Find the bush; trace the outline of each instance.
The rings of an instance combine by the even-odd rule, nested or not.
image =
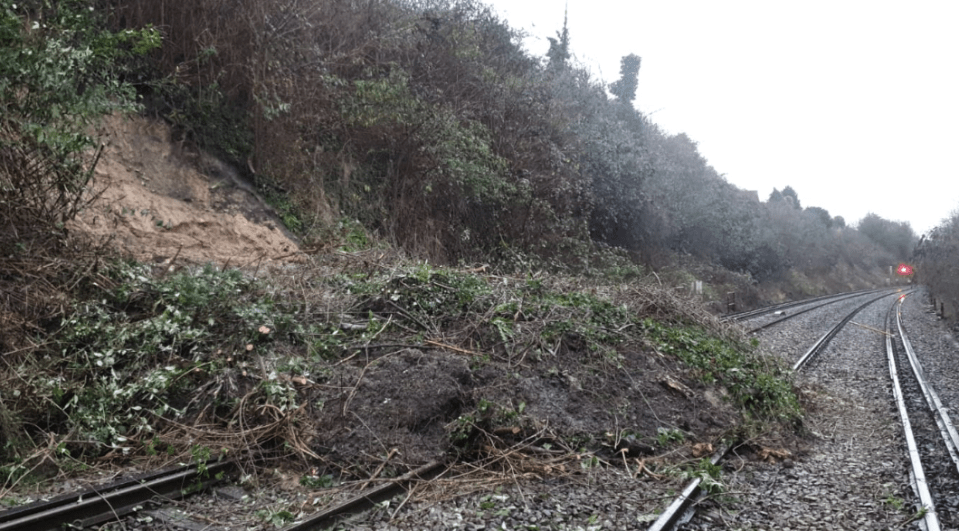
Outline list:
[[[145,52],[159,43],[158,33],[150,29],[112,33],[100,30],[100,19],[81,2],[63,2],[41,7],[29,2],[20,5],[7,3],[0,11],[0,227],[0,257],[58,246],[63,240],[66,222],[72,219],[83,205],[83,198],[97,159],[97,141],[87,133],[93,120],[106,113],[134,108],[132,88],[117,79],[125,59]]]

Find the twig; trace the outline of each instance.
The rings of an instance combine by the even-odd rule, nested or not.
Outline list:
[[[361,491],[365,490],[370,482],[375,479],[382,471],[386,465],[394,455],[398,454],[399,452],[397,448],[392,448],[389,452],[386,457],[383,461],[374,472],[359,488],[360,492]]]
[[[419,325],[422,329],[435,332],[432,328],[428,327],[419,320],[414,317],[408,312],[402,308],[391,301],[387,300],[386,302],[395,309],[397,310],[397,313]]]
[[[183,245],[181,244],[178,249],[174,256],[170,261],[166,268],[161,275],[165,275],[168,271],[172,271],[174,264],[182,250]]]
[[[850,321],[850,324],[852,324],[868,330],[892,337],[894,337],[893,335],[886,332],[882,330],[866,325],[858,323],[854,321]]]
[[[473,356],[480,356],[480,354],[469,350],[467,350],[450,345],[440,342],[432,340],[424,340],[424,343],[438,347]]]
[[[411,498],[416,488],[413,484],[408,491],[406,496],[403,501],[399,504],[394,512],[390,515],[391,523],[396,516]]]

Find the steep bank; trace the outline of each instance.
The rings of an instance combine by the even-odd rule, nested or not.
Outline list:
[[[103,238],[112,238],[117,248],[138,260],[148,263],[170,262],[175,258],[183,263],[201,264],[209,262],[242,266],[259,263],[301,260],[298,244],[269,206],[263,202],[230,166],[190,147],[173,141],[171,128],[164,123],[141,117],[112,116],[102,124],[104,150],[96,169],[92,191],[99,196],[74,224],[72,230]]]

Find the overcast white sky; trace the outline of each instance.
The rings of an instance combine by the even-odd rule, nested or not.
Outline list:
[[[632,52],[642,57],[636,106],[669,133],[687,132],[713,167],[739,188],[756,190],[765,201],[773,188],[794,187],[803,206],[820,206],[854,224],[870,211],[890,220],[909,221],[918,235],[933,227],[959,206],[959,7],[959,1],[815,0],[789,1],[701,0],[568,0],[571,47],[576,59],[608,83],[619,78],[619,58]],[[525,46],[535,55],[545,55],[550,37],[562,28],[565,0],[484,0],[514,27],[530,32]]]

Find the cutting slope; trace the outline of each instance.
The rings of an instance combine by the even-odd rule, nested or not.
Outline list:
[[[96,169],[93,186],[99,196],[71,229],[96,236],[113,238],[118,247],[138,260],[157,263],[168,261],[241,265],[262,262],[296,260],[299,254],[298,244],[284,229],[272,209],[253,193],[253,188],[242,180],[233,168],[211,156],[198,152],[172,140],[171,129],[165,124],[139,117],[111,117],[104,122],[101,131],[105,149]]]

